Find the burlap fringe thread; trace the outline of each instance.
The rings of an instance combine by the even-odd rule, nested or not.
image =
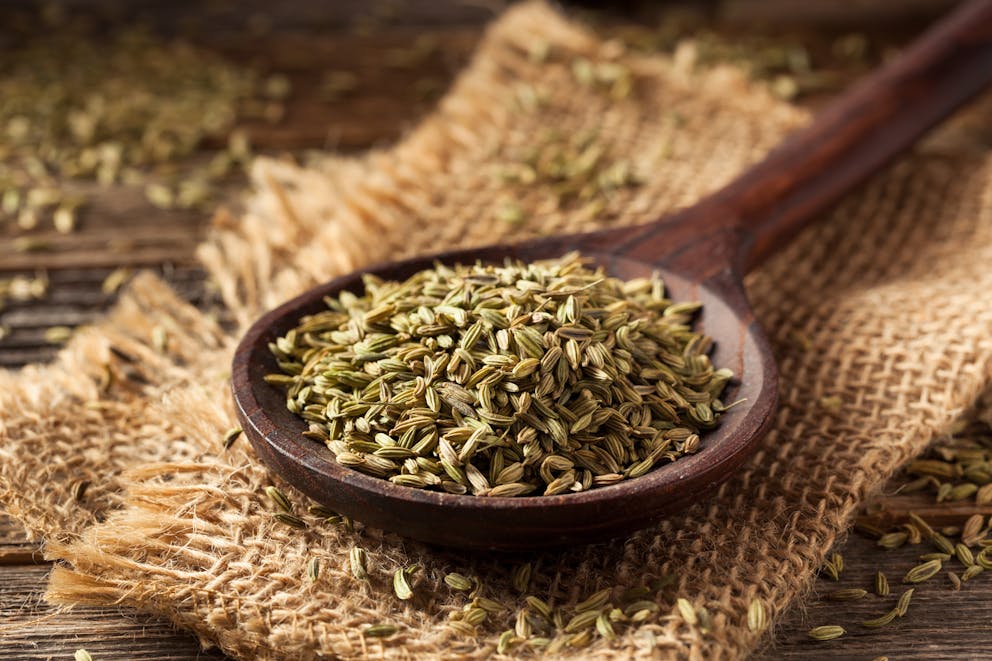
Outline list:
[[[273,523],[262,489],[273,481],[241,440],[225,454],[219,440],[233,421],[225,377],[234,339],[148,274],[137,277],[107,320],[79,334],[53,364],[0,375],[0,503],[41,538],[55,560],[48,596],[54,603],[122,604],[162,614],[238,659],[491,657],[498,632],[511,626],[512,613],[491,616],[473,640],[446,627],[447,615],[465,602],[440,580],[450,570],[480,576],[487,596],[516,609],[523,600],[510,586],[511,566],[497,558],[434,550],[377,531],[329,526],[305,512],[304,498],[284,485],[308,527],[304,532]],[[774,429],[748,464],[710,500],[624,541],[535,556],[530,592],[568,609],[597,589],[636,587],[670,574],[677,580],[654,595],[660,614],[565,655],[606,658],[740,658],[761,638],[746,627],[747,605],[758,598],[773,619],[807,590],[817,568],[860,504],[989,385],[992,369],[992,162],[987,149],[920,152],[891,169],[750,279],[749,292],[775,346],[782,374],[782,401]],[[806,118],[727,70],[695,72],[689,47],[671,59],[625,55],[537,3],[513,8],[491,28],[473,62],[432,116],[395,148],[307,169],[262,160],[255,168],[256,192],[243,219],[221,218],[200,253],[242,327],[260,311],[321,280],[370,262],[451,246],[650,220],[721,185]],[[629,158],[647,180],[640,186],[614,191],[599,214],[584,219],[540,185],[506,184],[493,173],[522,149],[552,132],[594,131],[608,159]],[[577,57],[620,62],[634,71],[635,93],[619,102],[576,83],[568,63]],[[391,571],[415,563],[422,565],[414,601],[400,602],[389,593]],[[678,595],[713,615],[709,630],[687,623],[673,606]],[[358,582],[347,569],[347,553],[353,544],[369,550],[370,580]],[[499,222],[498,210],[510,198],[527,212],[519,226]],[[401,631],[383,642],[362,637],[366,626],[389,621]],[[520,105],[522,85],[544,98],[539,110]],[[552,46],[549,62],[536,63],[529,53],[542,40]],[[323,567],[316,583],[306,579],[306,564],[316,556]],[[167,330],[166,352],[153,350],[154,327]],[[71,495],[80,480],[92,484],[81,501]],[[823,396],[840,397],[840,409],[819,406]]]

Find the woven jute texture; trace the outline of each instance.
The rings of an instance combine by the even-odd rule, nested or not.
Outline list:
[[[327,524],[307,512],[305,497],[270,477],[242,439],[224,452],[220,440],[234,421],[226,377],[235,339],[148,274],[137,277],[107,320],[80,332],[53,364],[0,375],[0,504],[46,542],[47,554],[57,560],[47,596],[59,604],[120,604],[160,613],[238,659],[488,657],[524,599],[509,584],[514,560],[426,547],[380,531]],[[992,375],[992,157],[968,136],[988,135],[990,113],[974,114],[880,176],[748,279],[748,291],[774,345],[782,376],[781,402],[773,430],[742,470],[710,498],[648,530],[605,544],[533,555],[530,592],[572,615],[575,604],[601,588],[611,588],[614,603],[626,588],[645,586],[659,610],[641,623],[617,623],[615,641],[595,635],[587,648],[562,647],[563,656],[610,658],[740,658],[761,642],[745,623],[749,603],[760,599],[772,620],[804,594],[826,552],[843,534],[857,507],[984,391]],[[367,263],[450,247],[652,220],[719,187],[806,119],[805,114],[771,98],[734,70],[696,70],[689,46],[670,59],[630,55],[578,28],[541,4],[526,4],[510,11],[491,27],[475,58],[433,114],[396,147],[356,159],[330,158],[305,168],[277,161],[259,161],[244,217],[220,216],[200,253],[242,329],[260,312],[321,280]],[[500,174],[528,150],[578,136],[599,146],[603,168],[627,158],[642,181],[589,198],[558,196],[552,183],[519,181]],[[510,609],[490,615],[474,637],[452,630],[448,617],[468,600],[442,583],[449,571],[482,577],[483,594]],[[633,73],[630,94],[582,83],[572,63],[613,63]],[[303,531],[276,523],[263,488],[281,485],[309,527]],[[403,603],[391,595],[391,573],[416,563],[415,598]],[[356,581],[347,567],[352,545],[368,549],[370,578]],[[709,612],[708,626],[688,623],[675,606],[678,596]],[[386,641],[361,636],[365,627],[388,621],[400,630]],[[317,581],[306,578],[310,559],[321,561]],[[155,349],[156,326],[166,330],[165,351]],[[536,653],[520,645],[510,655]]]

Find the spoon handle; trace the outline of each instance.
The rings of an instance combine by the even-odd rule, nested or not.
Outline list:
[[[734,279],[756,267],[845,194],[911,146],[920,136],[992,83],[992,0],[969,0],[930,29],[890,63],[863,79],[821,112],[810,125],[794,133],[764,159],[722,189],[689,207],[652,224],[611,230],[589,236],[588,245],[688,274],[701,281],[716,277]]]
[[[736,266],[742,274],[756,267],[842,196],[912,145],[919,137],[992,82],[992,0],[970,0],[926,32],[891,63],[870,75],[822,111],[811,125],[795,133],[757,165],[703,203],[708,207],[723,210],[722,217],[736,219],[738,226]]]

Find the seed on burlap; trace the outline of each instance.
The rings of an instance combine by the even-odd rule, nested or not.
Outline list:
[[[507,610],[503,604],[494,600],[483,597],[475,597],[472,602],[473,606],[480,608],[490,613],[498,613]]]
[[[626,605],[623,610],[624,615],[636,621],[641,621],[651,614],[659,611],[660,609],[657,603],[647,600],[639,600]],[[694,609],[691,614],[695,616]]]
[[[512,648],[514,646],[523,640],[517,636],[513,630],[504,630],[498,639],[497,648],[497,653],[502,654],[508,653]]]
[[[93,658],[90,653],[86,650],[81,648],[76,650],[74,654],[74,661],[93,661]]]
[[[550,640],[544,650],[546,655],[550,656],[559,655],[568,642],[568,637],[561,635],[559,635]]]
[[[402,600],[410,600],[413,596],[413,591],[408,580],[407,572],[403,569],[397,569],[393,575],[393,589],[396,596]]]
[[[603,610],[597,618],[596,623],[596,630],[605,640],[612,640],[617,636],[610,620],[608,611]]]
[[[277,521],[291,527],[302,529],[307,528],[307,524],[303,520],[296,516],[283,512],[279,512],[274,514],[273,513],[273,518]]]
[[[592,630],[586,630],[575,634],[567,638],[567,645],[572,648],[579,649],[586,647],[592,642]]]
[[[239,427],[235,427],[226,431],[222,440],[222,445],[224,450],[228,450],[237,440],[244,431]]]
[[[477,626],[483,623],[487,619],[488,615],[487,610],[480,608],[470,608],[464,615],[462,621],[473,626]],[[412,591],[410,595],[412,598]]]
[[[840,409],[842,406],[842,399],[838,396],[825,396],[820,398],[819,402],[820,406],[826,409],[835,411]]]
[[[453,589],[461,591],[470,591],[475,583],[469,578],[461,574],[452,572],[454,573],[448,573],[444,578],[444,582]]]
[[[624,614],[622,610],[618,607],[614,607],[609,609],[608,616],[611,622],[626,622],[628,618]]]
[[[753,632],[762,632],[767,626],[767,617],[765,609],[762,602],[758,599],[753,599],[749,605],[747,618],[748,628]]]
[[[309,560],[307,567],[307,576],[311,582],[315,582],[318,580],[320,571],[320,563],[319,558],[314,557]]]
[[[696,611],[691,602],[684,598],[678,598],[677,603],[677,607],[682,617],[688,624],[693,625],[697,624],[698,620]]]
[[[525,219],[525,214],[523,208],[515,202],[511,201],[507,201],[496,210],[496,219],[509,224],[521,224]]]
[[[473,637],[477,634],[477,630],[475,626],[463,621],[457,620],[448,622],[447,627],[465,636]]]
[[[265,486],[265,492],[270,499],[274,502],[279,509],[288,514],[292,514],[292,506],[289,500],[281,490],[274,486]]]
[[[512,576],[512,587],[518,592],[526,592],[529,585],[532,571],[531,563],[523,563],[515,567]]]
[[[575,607],[576,612],[580,613],[591,610],[599,610],[607,603],[612,592],[612,588],[605,588],[595,593],[582,602],[578,603]]]
[[[398,629],[396,626],[389,624],[378,624],[367,627],[364,631],[364,636],[382,638],[390,637],[397,633]]]
[[[168,335],[166,329],[160,325],[156,325],[152,331],[152,345],[155,350],[160,353],[164,353],[166,351],[168,340]]]
[[[349,562],[352,575],[359,580],[364,580],[368,578],[368,562],[367,553],[363,548],[355,546],[349,551]]]
[[[710,611],[704,607],[701,606],[697,608],[697,615],[699,623],[700,632],[707,635],[712,629],[713,620]]]
[[[552,618],[552,609],[546,602],[535,596],[530,595],[525,598],[525,602],[533,611],[537,613],[546,620],[550,622]]]
[[[473,577],[474,585],[472,589],[468,594],[469,599],[476,599],[482,592],[484,588],[484,582],[477,577]],[[408,567],[408,575],[410,573]]]
[[[566,633],[572,633],[581,630],[594,624],[599,616],[599,611],[584,611],[586,612],[581,612],[569,620],[564,629]]]
[[[536,617],[532,617],[529,609],[525,607],[517,611],[514,623],[514,631],[517,636],[523,639],[529,639],[533,632],[535,624],[540,628],[544,628],[544,623],[538,621]]]
[[[825,641],[835,639],[841,637],[846,633],[845,629],[839,626],[831,625],[822,625],[809,630],[808,635],[809,637],[819,641]]]
[[[73,498],[77,501],[82,501],[84,498],[87,490],[90,485],[90,481],[86,480],[79,480],[72,485]]]
[[[565,628],[564,611],[560,608],[555,608],[552,614],[551,622],[555,629],[562,630]]]
[[[335,517],[339,517],[337,513],[321,505],[310,505],[307,509],[308,513],[321,518],[327,519]]]

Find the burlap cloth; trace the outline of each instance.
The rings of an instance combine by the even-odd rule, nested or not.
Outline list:
[[[516,609],[523,600],[509,585],[512,561],[426,547],[373,530],[326,525],[305,512],[303,496],[285,487],[310,527],[304,532],[275,523],[262,489],[273,481],[242,439],[225,453],[220,439],[234,421],[226,378],[235,339],[148,274],[137,277],[106,321],[81,331],[53,364],[0,374],[0,501],[59,561],[52,573],[49,598],[58,603],[122,604],[161,614],[233,656],[248,659],[489,656],[500,631],[512,627],[513,612],[491,616],[474,639],[447,628],[448,614],[466,603],[440,580],[450,570],[481,576],[485,595]],[[618,638],[562,654],[605,657],[738,658],[761,640],[745,623],[749,603],[760,598],[773,620],[807,590],[824,555],[845,531],[857,507],[982,391],[992,374],[992,157],[975,139],[988,134],[990,113],[975,113],[890,169],[749,279],[748,291],[774,344],[782,375],[781,403],[774,428],[748,463],[715,497],[626,540],[534,556],[531,592],[567,609],[597,589],[642,586],[670,573],[678,579],[653,595],[661,611],[641,624],[618,626]],[[625,55],[540,4],[512,9],[489,30],[475,58],[434,113],[395,148],[306,168],[260,160],[244,218],[220,217],[200,253],[242,329],[261,311],[313,284],[363,264],[447,247],[651,220],[720,186],[808,117],[774,99],[733,70],[694,70],[689,47],[671,59]],[[554,131],[567,136],[590,130],[611,159],[629,158],[646,180],[611,192],[600,212],[583,214],[577,203],[557,204],[547,184],[506,183],[496,170]],[[576,82],[570,62],[614,60],[633,71],[633,92],[622,100]],[[421,563],[415,600],[402,603],[391,595],[388,578],[396,567]],[[360,583],[347,570],[348,549],[356,543],[369,550],[372,581]],[[714,616],[709,630],[686,623],[673,604],[680,595]],[[361,630],[379,621],[396,623],[401,632],[386,641],[362,638]],[[156,325],[167,330],[167,350],[156,352],[151,336]],[[499,211],[512,199],[526,212],[514,223]],[[305,578],[307,561],[321,558],[321,575],[314,584]],[[537,63],[531,54],[542,41],[551,45],[548,61]],[[81,499],[73,497],[81,480],[91,483]],[[822,398],[840,397],[841,406],[823,406]]]

